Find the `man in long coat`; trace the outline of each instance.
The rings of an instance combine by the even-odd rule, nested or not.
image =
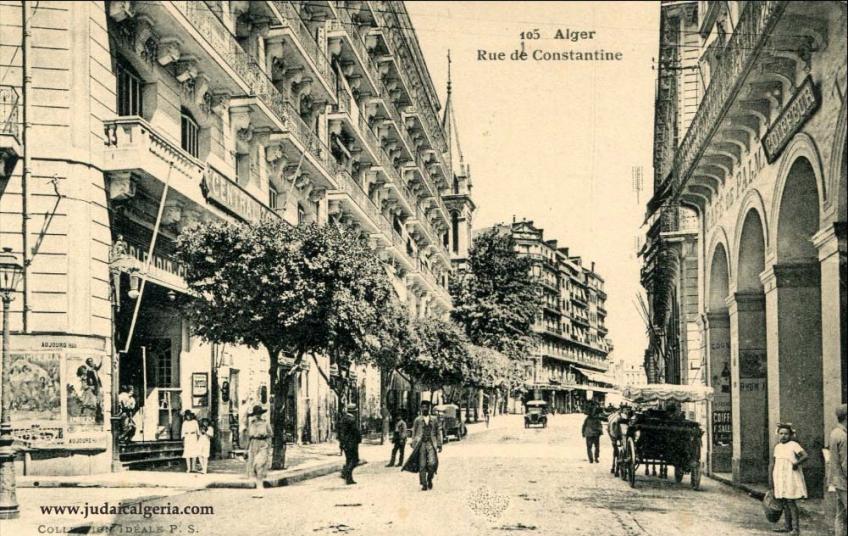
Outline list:
[[[361,440],[361,433],[358,421],[353,414],[356,410],[356,404],[349,404],[341,418],[339,425],[338,434],[341,449],[343,450],[345,457],[345,464],[342,470],[342,476],[345,480],[346,484],[356,484],[352,476],[353,470],[357,466],[359,459],[358,451]]]
[[[442,447],[442,431],[437,417],[431,414],[431,402],[424,400],[421,404],[421,414],[413,421],[412,452],[403,467],[404,471],[419,473],[419,480],[423,492],[433,488],[433,478],[438,468],[438,454]]]

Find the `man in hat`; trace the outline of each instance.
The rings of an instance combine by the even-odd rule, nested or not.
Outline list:
[[[345,456],[345,464],[342,470],[342,475],[347,485],[356,484],[352,476],[353,471],[359,461],[358,450],[361,439],[361,434],[358,422],[354,414],[357,408],[356,404],[348,404],[340,420],[338,434],[340,444]]]
[[[412,446],[413,450],[403,467],[404,471],[419,473],[419,481],[423,492],[433,488],[433,478],[438,468],[438,453],[442,447],[442,431],[437,417],[431,415],[431,402],[422,399],[421,406],[421,413],[413,423]]]

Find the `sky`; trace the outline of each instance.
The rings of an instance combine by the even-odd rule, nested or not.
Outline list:
[[[581,255],[585,265],[593,261],[605,282],[609,328],[616,359],[640,363],[647,344],[644,324],[635,306],[636,293],[641,292],[636,240],[645,214],[645,204],[650,196],[655,72],[652,67],[658,48],[659,2],[576,2],[407,2],[407,6],[439,98],[444,104],[447,78],[447,53],[450,48],[454,110],[460,134],[461,149],[471,171],[475,204],[474,229],[525,217],[544,229],[545,239],[555,239],[573,255]],[[521,46],[524,31],[524,51],[621,52],[621,61],[511,61],[510,54]],[[590,39],[554,39],[556,32],[595,32]],[[640,194],[633,189],[633,167],[643,168],[644,184]],[[506,60],[479,60],[480,51],[506,53]],[[531,39],[537,29],[540,39]]]

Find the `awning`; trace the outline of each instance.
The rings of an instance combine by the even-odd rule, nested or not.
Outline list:
[[[614,381],[608,376],[602,373],[578,367],[572,367],[585,376],[590,381],[612,385],[614,384]]]

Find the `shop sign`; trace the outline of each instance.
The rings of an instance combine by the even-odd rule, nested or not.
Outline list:
[[[212,167],[208,166],[204,175],[202,186],[202,190],[207,200],[215,203],[248,223],[256,223],[275,214],[272,210],[244,190],[240,186]]]
[[[763,138],[763,146],[768,162],[771,163],[775,161],[792,138],[813,114],[817,109],[820,103],[820,99],[815,85],[812,80],[811,76],[807,76],[790,101],[782,111]]]
[[[731,410],[717,410],[713,412],[712,422],[713,444],[717,446],[727,446],[731,444],[732,438],[732,431]]]
[[[121,218],[117,224],[119,239],[113,243],[111,256],[115,258],[119,258],[124,255],[129,255],[144,264],[147,262],[148,254],[152,237],[152,230],[127,219]],[[160,234],[157,238],[157,241],[150,264],[151,272],[165,273],[183,278],[185,274],[185,267],[173,258],[174,247],[173,242]]]

